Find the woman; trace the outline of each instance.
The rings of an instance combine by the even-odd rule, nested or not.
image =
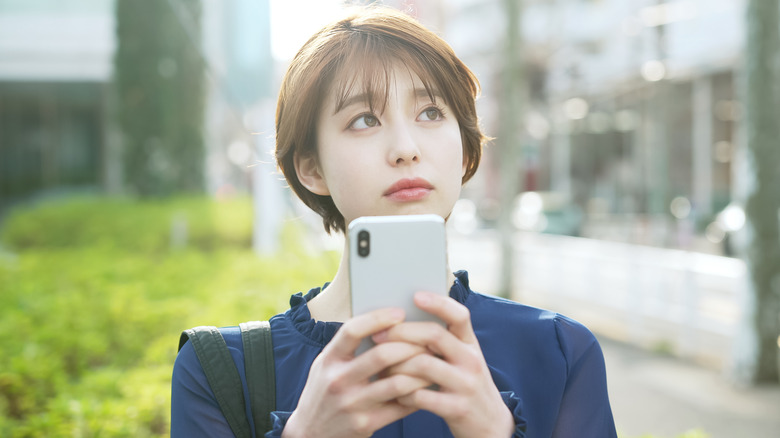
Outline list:
[[[584,326],[561,315],[470,291],[466,272],[450,273],[450,297],[420,292],[415,297],[415,305],[445,321],[447,328],[431,323],[404,322],[403,310],[389,308],[354,317],[350,314],[348,251],[344,251],[339,269],[329,284],[292,297],[290,310],[271,319],[277,395],[272,431],[256,431],[256,435],[292,437],[417,437],[616,437],[608,399],[603,358],[598,342]],[[289,67],[281,88],[276,115],[277,160],[291,188],[307,205],[322,216],[325,230],[343,232],[351,220],[363,216],[435,213],[447,219],[460,193],[461,187],[477,170],[485,138],[478,127],[475,104],[479,88],[476,78],[443,40],[404,14],[380,7],[361,11],[323,28],[302,47]],[[173,369],[172,436],[232,436],[190,344],[183,347]],[[240,335],[233,329],[222,330],[243,380],[245,374]],[[371,336],[378,345],[356,357],[355,352],[361,339]]]

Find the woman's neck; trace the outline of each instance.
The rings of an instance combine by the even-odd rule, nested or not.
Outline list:
[[[352,317],[349,274],[349,242],[345,239],[344,247],[338,269],[333,279],[324,290],[323,290],[307,304],[312,318],[317,321],[326,321],[343,322]],[[455,277],[449,267],[449,262],[447,256],[447,281],[450,286],[454,283]]]
[[[345,238],[344,250],[343,250],[339,267],[333,279],[324,290],[323,290],[308,303],[309,310],[313,319],[320,321],[330,321],[343,322],[351,317],[351,302],[349,278],[349,266],[348,243]]]

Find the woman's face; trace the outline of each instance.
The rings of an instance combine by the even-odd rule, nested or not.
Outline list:
[[[447,218],[460,194],[462,177],[465,171],[462,142],[458,122],[439,95],[433,103],[420,80],[406,69],[396,67],[391,72],[388,99],[384,108],[371,111],[361,83],[354,84],[342,107],[336,112],[336,94],[333,90],[321,107],[317,128],[317,157],[303,158],[296,163],[299,179],[313,194],[330,195],[348,225],[355,218],[362,216],[418,214],[432,213]]]

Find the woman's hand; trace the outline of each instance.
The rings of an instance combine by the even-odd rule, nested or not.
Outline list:
[[[403,362],[390,368],[388,374],[393,377],[405,376],[435,383],[439,386],[438,390],[420,388],[409,394],[400,396],[397,401],[401,405],[414,410],[421,409],[430,411],[445,419],[454,437],[510,437],[515,429],[513,416],[504,402],[492,379],[471,324],[470,313],[467,308],[451,298],[425,292],[415,294],[415,303],[419,308],[440,318],[448,325],[446,329],[439,324],[428,322],[408,322],[396,325],[372,337],[379,346],[399,343],[414,344],[425,348],[433,354],[415,354]]]
[[[297,407],[288,420],[283,433],[283,437],[367,437],[377,430],[417,410],[416,406],[399,404],[396,399],[406,396],[421,388],[428,387],[432,383],[424,378],[399,374],[371,381],[370,378],[388,368],[419,355],[428,355],[425,348],[415,344],[400,342],[385,342],[370,349],[356,358],[354,354],[362,339],[392,327],[404,320],[403,310],[387,308],[375,311],[353,318],[346,322],[314,361]]]

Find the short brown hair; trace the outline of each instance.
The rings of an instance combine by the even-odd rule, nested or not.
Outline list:
[[[390,73],[395,63],[399,62],[420,78],[431,99],[438,94],[452,110],[459,124],[466,168],[462,183],[468,181],[477,170],[486,138],[480,130],[474,102],[479,92],[479,83],[476,77],[454,53],[450,46],[441,38],[404,13],[384,7],[363,9],[325,27],[309,39],[294,57],[283,79],[277,104],[276,121],[276,160],[290,186],[301,200],[321,216],[327,233],[333,229],[344,232],[346,225],[343,215],[339,212],[330,196],[323,196],[312,193],[301,184],[295,171],[295,154],[316,156],[317,126],[318,114],[332,87],[337,86],[337,106],[341,106],[360,76],[372,110],[376,104],[383,107],[388,96]]]

